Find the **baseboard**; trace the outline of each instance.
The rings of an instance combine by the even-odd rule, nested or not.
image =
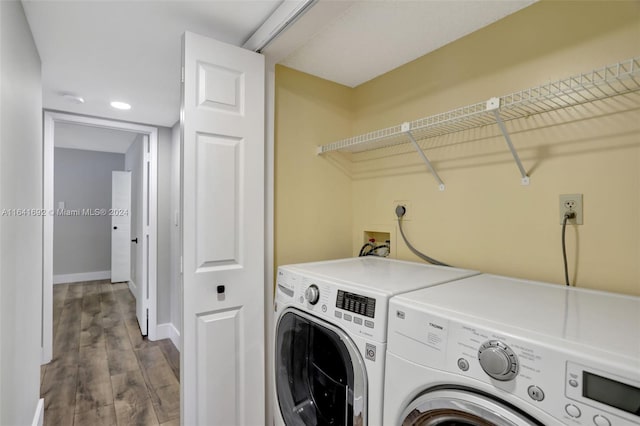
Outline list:
[[[109,270],[107,271],[100,271],[80,273],[73,274],[69,274],[53,275],[53,285],[58,284],[80,282],[89,281],[111,279],[111,271]]]
[[[132,294],[136,294],[135,289],[136,291],[136,285],[134,281],[130,280],[128,282],[129,291],[130,290]]]
[[[180,353],[181,349],[181,338],[180,333],[175,327],[172,323],[165,323],[161,324],[158,324],[156,328],[156,336],[157,340],[165,339],[167,338],[171,340]]]
[[[44,413],[44,399],[42,398],[38,401],[32,423],[32,426],[41,426],[43,425]]]

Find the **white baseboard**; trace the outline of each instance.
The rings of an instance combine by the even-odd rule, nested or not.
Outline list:
[[[32,426],[41,426],[43,425],[44,413],[44,399],[42,398],[40,399],[39,399],[33,419],[32,424]]]
[[[158,324],[156,328],[156,336],[157,340],[169,338],[173,342],[174,346],[178,349],[179,353],[181,350],[181,338],[180,333],[175,327],[172,323],[164,323],[162,324]]]
[[[131,280],[129,280],[128,283],[129,291],[130,289],[131,293],[135,295],[136,294],[135,289],[136,291],[136,283]]]
[[[53,275],[53,284],[71,283],[89,281],[111,279],[111,271],[109,270],[107,271],[100,271],[80,273],[73,274],[69,274]]]

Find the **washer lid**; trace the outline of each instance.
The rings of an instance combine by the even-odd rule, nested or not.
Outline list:
[[[371,256],[282,266],[281,268],[339,284],[344,284],[365,290],[374,289],[379,293],[389,296],[451,281],[479,274],[477,271],[452,268]]]
[[[447,425],[466,426],[539,426],[541,423],[507,404],[492,398],[463,389],[439,389],[425,392],[412,401],[402,414],[400,419],[402,426],[443,426]]]

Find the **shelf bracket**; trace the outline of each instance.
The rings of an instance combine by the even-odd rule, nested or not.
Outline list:
[[[401,130],[405,133],[412,143],[416,150],[420,155],[439,185],[439,190],[444,192],[445,188],[444,183],[436,172],[428,158],[415,139],[410,130],[410,123],[406,122],[401,124]]]
[[[530,179],[526,172],[524,168],[517,152],[514,147],[509,134],[499,112],[500,100],[499,98],[492,98],[487,101],[486,107],[488,111],[492,111],[495,117],[495,119],[504,137],[512,155],[520,172],[521,176],[521,185],[529,185]]]

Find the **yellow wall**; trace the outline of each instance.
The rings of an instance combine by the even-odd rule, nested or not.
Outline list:
[[[289,158],[289,167],[309,162],[323,171],[304,176],[322,186],[323,174],[347,169],[351,190],[342,189],[335,194],[341,202],[348,196],[352,202],[350,255],[356,255],[363,241],[363,232],[377,230],[391,232],[394,257],[417,261],[397,235],[393,200],[409,201],[411,219],[406,222],[406,231],[413,244],[437,259],[459,266],[500,274],[559,283],[563,280],[560,237],[558,194],[584,193],[584,225],[567,228],[570,275],[578,286],[640,295],[640,96],[635,94],[506,123],[531,179],[530,186],[521,186],[519,174],[496,125],[432,139],[422,143],[447,187],[442,193],[416,153],[404,146],[358,154],[315,157],[304,151]],[[640,2],[569,2],[543,1],[352,90],[341,88],[344,113],[335,123],[323,123],[347,137],[456,108],[640,55]],[[278,104],[278,130],[305,129],[286,115],[326,104],[323,81],[305,75],[305,82],[312,82],[301,103],[290,97],[287,105]],[[281,149],[293,155],[291,139],[277,138],[276,174],[296,178],[285,170]],[[277,199],[313,196],[306,188],[285,188],[276,182]],[[277,87],[299,82],[298,73],[279,67]],[[318,259],[329,254],[311,247],[304,249],[304,256]],[[276,233],[277,253],[290,250],[287,242]],[[298,217],[301,228],[314,227],[314,216]],[[344,136],[318,138],[313,144],[326,144]],[[316,239],[325,239],[325,226],[317,228]],[[281,209],[277,204],[276,223],[281,223]],[[336,258],[345,251],[336,243]]]
[[[316,147],[330,140],[340,139],[350,135],[353,118],[351,98],[353,93],[349,88],[283,67],[277,66],[276,71],[275,201],[275,264],[278,265],[351,256],[352,202],[351,179],[339,162],[344,160],[341,156],[329,157],[316,156]]]

